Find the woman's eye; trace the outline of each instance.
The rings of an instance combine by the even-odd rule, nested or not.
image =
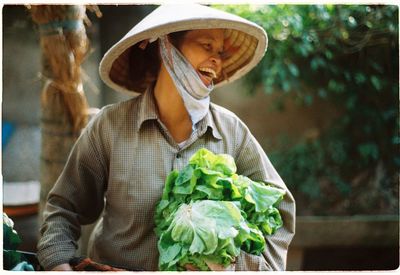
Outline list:
[[[221,60],[223,60],[227,58],[227,53],[223,51],[219,51],[221,52],[218,52],[219,57],[220,55]]]
[[[212,49],[211,44],[207,43],[203,44],[203,47],[207,50],[211,50]]]

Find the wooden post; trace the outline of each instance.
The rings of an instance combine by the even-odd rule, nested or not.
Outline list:
[[[86,7],[79,5],[31,5],[30,9],[33,21],[38,24],[42,54],[42,74],[44,81],[44,86],[41,97],[41,126],[42,140],[40,176],[41,188],[39,211],[39,223],[42,223],[42,213],[48,193],[55,183],[61,172],[71,149],[82,128],[87,124],[88,105],[84,94],[81,76],[81,65],[89,49],[89,45],[84,24],[86,16]]]

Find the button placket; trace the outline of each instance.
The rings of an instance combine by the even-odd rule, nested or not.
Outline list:
[[[172,168],[179,170],[183,169],[183,167],[188,163],[185,163],[185,158],[183,157],[183,153],[182,151],[178,151],[175,155],[175,157],[173,166],[175,166]]]

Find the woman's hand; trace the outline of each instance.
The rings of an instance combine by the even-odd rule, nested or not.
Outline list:
[[[73,271],[72,267],[69,264],[65,263],[66,264],[61,264],[54,267],[51,271]]]
[[[185,267],[187,271],[199,271],[194,265],[190,264],[186,264]]]
[[[207,261],[205,261],[209,268],[213,271],[234,271],[235,269],[235,265],[233,264],[228,265],[230,266],[224,267],[223,265],[214,263]]]

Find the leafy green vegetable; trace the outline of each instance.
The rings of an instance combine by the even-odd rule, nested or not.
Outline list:
[[[28,264],[25,260],[22,254],[16,250],[21,243],[21,240],[18,234],[14,229],[14,222],[8,217],[6,213],[3,213],[3,261],[4,269],[7,270],[23,271],[26,270],[33,270],[32,265]]]
[[[265,251],[265,241],[264,236],[272,234],[283,225],[279,211],[276,207],[286,192],[264,183],[253,181],[247,177],[236,174],[237,169],[233,158],[226,154],[215,154],[203,148],[197,151],[190,159],[189,164],[180,171],[172,171],[167,177],[161,200],[157,205],[155,217],[156,226],[155,231],[159,239],[158,244],[158,249],[160,253],[159,264],[160,270],[185,270],[185,264],[192,264],[200,270],[210,270],[206,262],[211,262],[227,266],[232,263],[242,250],[257,255]]]
[[[19,245],[20,245],[21,241],[21,240],[17,233],[14,229],[14,222],[6,215],[8,214],[3,213],[3,239],[4,245],[3,243],[3,248],[9,250],[16,250]]]

